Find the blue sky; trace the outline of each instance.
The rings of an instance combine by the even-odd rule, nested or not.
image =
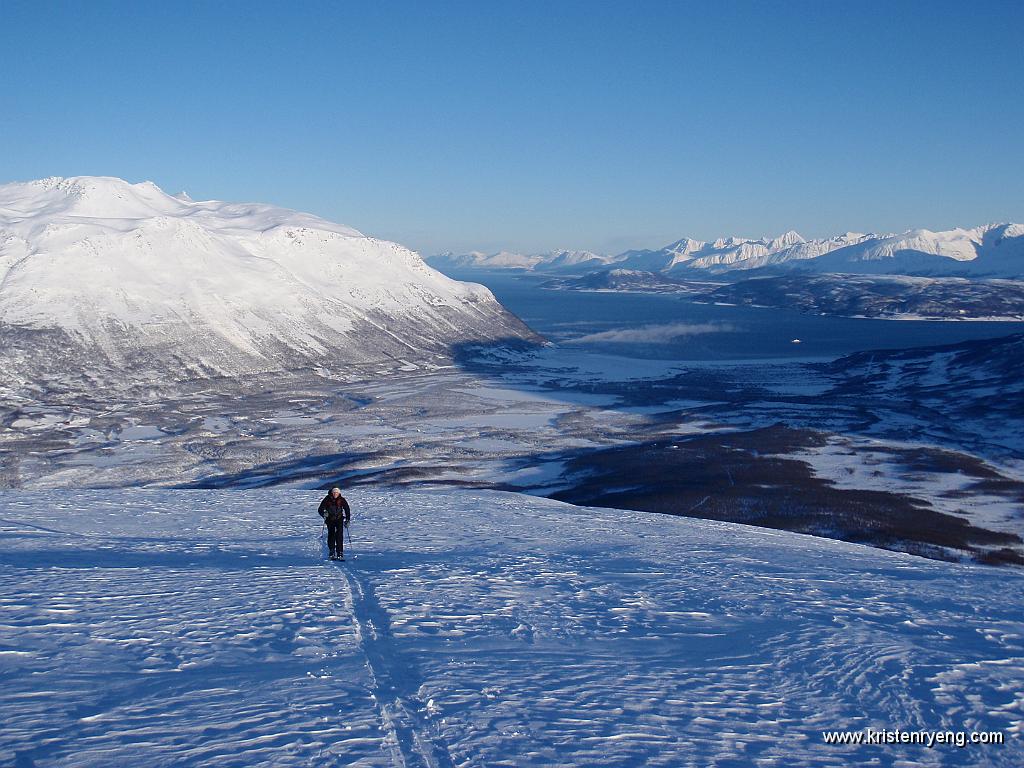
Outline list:
[[[1017,2],[612,2],[121,3],[0,0],[0,181],[94,173],[155,182],[170,192],[186,190],[196,198],[266,201],[319,214],[430,253],[442,250],[588,248],[603,251],[664,244],[680,237],[776,234],[792,227],[807,236],[1024,220],[1024,4]]]

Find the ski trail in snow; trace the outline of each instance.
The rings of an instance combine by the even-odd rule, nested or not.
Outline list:
[[[0,526],[5,526],[3,529],[5,533],[17,533],[19,528],[27,528],[48,533],[66,536],[84,537],[95,538],[94,534],[81,532],[74,532],[56,529],[26,522],[19,520],[14,520],[6,518],[0,518]]]
[[[425,714],[426,706],[418,696],[418,676],[403,660],[395,645],[388,613],[378,600],[374,586],[368,578],[358,576],[342,565],[340,571],[348,588],[347,607],[354,618],[357,641],[365,656],[366,664],[372,683],[372,690],[384,728],[392,738],[392,757],[396,764],[409,768],[454,768],[454,763],[436,727]]]

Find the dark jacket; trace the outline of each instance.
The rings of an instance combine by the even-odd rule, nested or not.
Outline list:
[[[351,513],[347,500],[342,496],[335,498],[329,493],[321,502],[317,513],[328,522],[334,522],[343,521],[346,525],[350,521]]]

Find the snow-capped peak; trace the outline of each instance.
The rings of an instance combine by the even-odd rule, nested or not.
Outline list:
[[[705,246],[705,242],[686,237],[665,246],[663,250],[683,254],[696,252]]]
[[[41,208],[51,215],[59,213],[77,216],[111,218],[138,218],[180,212],[183,202],[165,193],[151,181],[132,184],[116,177],[79,176],[75,177],[53,177],[24,184],[11,184],[0,187],[0,197],[7,206],[20,205],[21,212],[32,213],[39,212]]]
[[[805,240],[800,234],[793,230],[789,230],[780,236],[769,241],[768,246],[770,250],[778,250],[805,242]]]

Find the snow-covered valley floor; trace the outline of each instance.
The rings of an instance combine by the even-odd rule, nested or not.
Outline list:
[[[901,361],[899,377],[887,365],[871,363],[872,376],[885,378],[877,391],[817,366],[794,362],[715,364],[633,359],[551,347],[528,355],[498,349],[464,366],[361,375],[350,382],[303,375],[273,380],[197,382],[181,391],[13,392],[0,388],[0,487],[26,490],[155,486],[194,488],[325,487],[335,483],[380,487],[469,487],[523,491],[584,505],[666,512],[801,531],[947,559],[972,559],[987,563],[1024,564],[1024,413],[1013,355],[1000,357],[1004,378],[976,392],[969,387],[924,391],[907,398],[921,363]]]
[[[315,490],[187,491],[148,490],[0,492],[0,764],[19,766],[574,766],[1017,765],[1024,763],[1024,573],[940,562],[828,540],[717,522],[571,506],[549,500],[492,491],[388,491],[357,489],[348,494],[355,511],[348,562],[327,563],[318,534]],[[823,730],[1000,731],[1006,743],[987,746],[825,745]]]

